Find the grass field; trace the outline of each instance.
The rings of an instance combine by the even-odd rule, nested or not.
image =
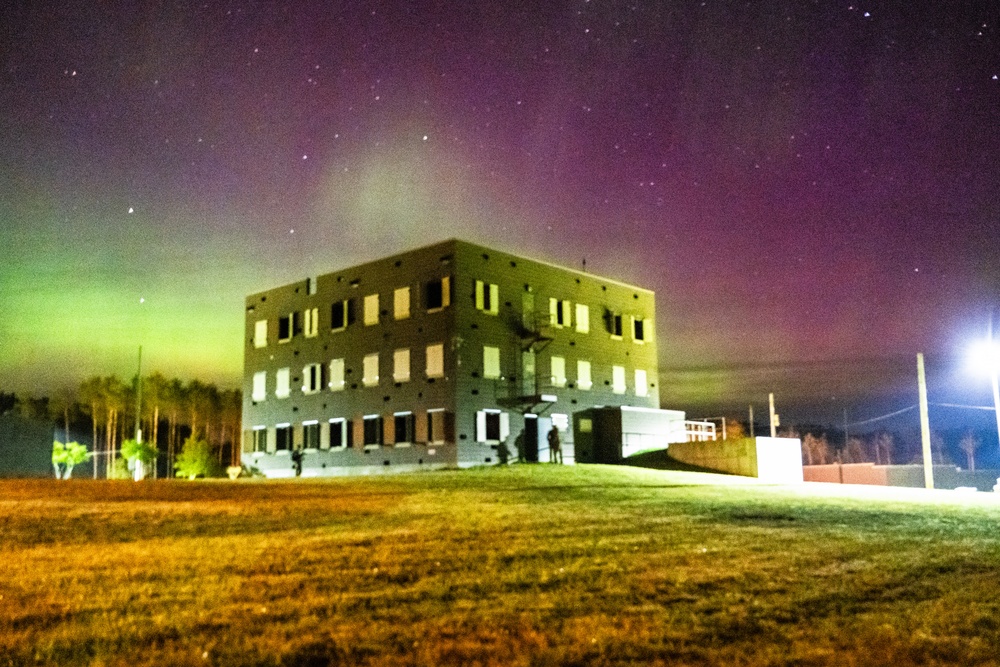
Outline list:
[[[1000,503],[993,496],[833,486],[768,487],[730,477],[597,466],[514,466],[503,468],[322,481],[101,482],[0,481],[0,664],[188,665],[465,664],[572,665],[635,664],[820,665],[1000,664]]]

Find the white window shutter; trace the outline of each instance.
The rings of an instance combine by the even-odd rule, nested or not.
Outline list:
[[[476,442],[486,442],[486,414],[483,410],[476,413]]]
[[[509,414],[503,411],[500,415],[500,441],[502,442],[506,440],[509,436]]]
[[[450,276],[446,276],[441,279],[442,291],[442,307],[446,307],[450,305]]]
[[[475,308],[482,311],[485,307],[484,285],[483,281],[477,280],[475,283]]]
[[[550,325],[556,326],[558,322],[558,314],[557,310],[559,306],[558,300],[554,298],[550,298],[549,303]]]
[[[571,302],[567,300],[562,301],[563,319],[563,326],[567,327],[571,326]]]
[[[489,312],[495,314],[498,312],[499,298],[499,289],[497,284],[489,284],[490,303],[490,307]]]

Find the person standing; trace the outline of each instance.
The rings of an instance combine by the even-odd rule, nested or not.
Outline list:
[[[560,437],[557,427],[553,425],[548,433],[547,437],[549,448],[549,455],[550,463],[557,463],[562,464],[562,458]]]

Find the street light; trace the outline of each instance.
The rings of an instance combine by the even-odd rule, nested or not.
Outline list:
[[[995,340],[991,337],[974,345],[971,352],[971,357],[978,370],[984,370],[990,374],[992,382],[992,390],[998,430],[998,440],[1000,440],[1000,341]]]

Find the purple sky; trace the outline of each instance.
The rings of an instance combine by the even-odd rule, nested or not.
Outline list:
[[[806,417],[864,409],[915,391],[915,352],[926,352],[935,393],[983,404],[989,402],[989,384],[960,368],[967,341],[985,334],[990,308],[1000,308],[1000,4],[974,2],[577,2],[263,2],[175,3],[91,2],[7,3],[0,15],[7,37],[0,45],[0,221],[0,388],[41,393],[94,373],[131,375],[139,342],[150,370],[236,385],[241,371],[242,302],[244,294],[453,236],[572,266],[656,289],[663,403],[696,413],[756,402],[763,411],[769,390]]]

